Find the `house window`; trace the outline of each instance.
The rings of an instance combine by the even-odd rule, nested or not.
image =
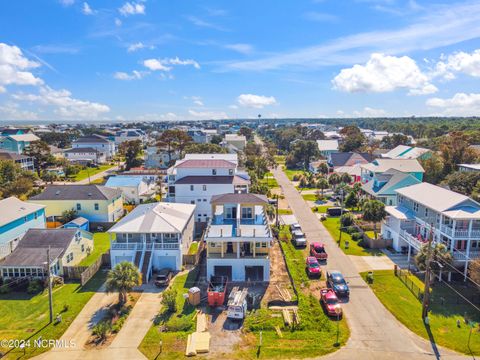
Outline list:
[[[97,212],[99,209],[99,204],[97,203],[94,204],[94,208]]]
[[[207,186],[205,185],[203,185],[203,191],[206,191],[207,190]]]
[[[415,202],[413,204],[413,210],[416,212],[418,212],[419,206],[419,204]]]
[[[242,209],[242,219],[252,219],[253,217],[253,212],[251,207],[245,207],[243,208]]]
[[[204,198],[203,201],[204,202],[206,202],[208,200]]]
[[[81,246],[81,251],[84,252],[85,248],[83,243]]]
[[[76,206],[77,211],[80,211],[81,209],[81,204],[79,203],[77,203]]]
[[[191,200],[191,204],[195,204],[195,200]]]
[[[428,208],[425,208],[425,217],[428,217]]]
[[[217,170],[216,169],[212,169],[212,175],[217,175]]]
[[[229,169],[229,175],[233,175],[233,169]]]
[[[190,185],[190,191],[194,191],[194,185]]]
[[[34,219],[36,220],[38,217],[38,215],[36,211],[34,214]]]

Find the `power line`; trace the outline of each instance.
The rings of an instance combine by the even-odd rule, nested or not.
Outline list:
[[[480,287],[480,284],[479,284],[472,279],[471,277],[467,276],[461,271],[459,270],[455,267],[441,258],[437,258],[439,259],[435,259],[438,263],[438,261],[442,261],[443,263],[451,268],[460,274],[468,279],[474,284],[479,287]]]
[[[480,308],[478,307],[459,292],[454,288],[450,285],[449,286],[448,282],[443,282],[443,284],[447,286],[457,294],[463,299],[477,310],[480,312]]]

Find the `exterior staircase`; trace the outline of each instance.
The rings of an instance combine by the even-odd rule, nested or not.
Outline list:
[[[142,257],[142,252],[141,250],[137,250],[135,256],[134,263],[137,268],[140,269],[140,265]]]
[[[143,258],[142,271],[141,269],[142,274],[143,284],[148,283],[150,276],[151,260],[152,254],[152,250],[148,249],[145,253],[144,260]]]

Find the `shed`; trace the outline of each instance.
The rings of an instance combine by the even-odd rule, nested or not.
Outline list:
[[[89,231],[89,220],[83,217],[78,217],[63,225],[64,228],[78,228],[85,231]]]

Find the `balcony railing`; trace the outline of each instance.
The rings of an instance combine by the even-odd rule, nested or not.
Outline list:
[[[115,241],[111,243],[111,250],[126,250],[141,251],[147,248],[155,250],[176,250],[180,248],[180,243],[155,243],[157,242],[151,243],[152,242],[146,243],[141,242],[135,243],[117,242]]]

